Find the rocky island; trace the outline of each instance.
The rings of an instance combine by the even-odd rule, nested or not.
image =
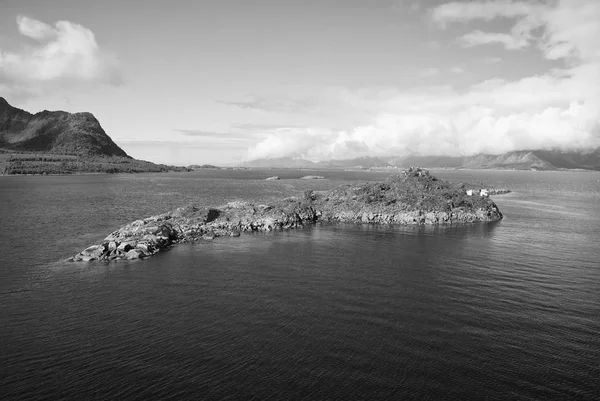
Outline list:
[[[478,193],[469,195],[463,184],[453,184],[433,176],[425,169],[411,168],[382,182],[343,186],[327,191],[305,191],[301,197],[289,197],[269,205],[254,205],[247,202],[235,201],[215,208],[190,205],[162,214],[135,221],[122,227],[105,238],[102,244],[91,246],[67,260],[72,261],[135,259],[150,256],[177,243],[214,239],[220,236],[238,236],[243,232],[289,229],[317,222],[347,222],[381,224],[405,224],[420,225],[455,224],[496,221],[503,217],[495,203],[488,197]]]

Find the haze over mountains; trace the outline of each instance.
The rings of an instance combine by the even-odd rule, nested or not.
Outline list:
[[[463,157],[441,156],[417,156],[395,157],[366,157],[351,159],[314,162],[300,158],[285,157],[261,159],[244,162],[241,166],[248,167],[308,168],[388,168],[417,166],[433,168],[503,169],[520,170],[548,170],[571,169],[600,170],[600,148],[595,149],[563,151],[559,150],[536,150],[514,151],[498,155],[484,154]]]

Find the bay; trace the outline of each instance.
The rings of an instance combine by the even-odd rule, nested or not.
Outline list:
[[[190,203],[213,207],[239,198],[256,202],[302,193],[306,188],[325,189],[341,184],[385,179],[389,172],[266,170],[207,170],[194,173],[36,177],[0,177],[0,218],[2,222],[0,284],[1,399],[500,399],[595,399],[599,397],[600,325],[600,174],[591,172],[544,172],[444,170],[432,172],[442,178],[512,189],[512,194],[493,197],[506,218],[497,223],[444,227],[390,227],[344,224],[326,224],[295,230],[247,235],[179,246],[147,260],[112,263],[65,263],[61,260],[98,241],[125,223]],[[298,180],[303,175],[324,175],[327,180]],[[283,178],[278,181],[263,181],[273,174]]]

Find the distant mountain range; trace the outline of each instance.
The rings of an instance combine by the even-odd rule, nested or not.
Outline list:
[[[306,168],[360,168],[364,169],[377,168],[406,168],[412,166],[435,168],[495,169],[522,170],[550,170],[569,169],[600,170],[600,148],[595,149],[565,151],[557,150],[535,150],[515,151],[497,155],[484,154],[462,157],[440,156],[416,156],[379,158],[367,157],[343,160],[333,160],[322,162],[313,162],[298,158],[282,158],[262,159],[245,162],[241,166],[249,167]]]
[[[109,137],[93,114],[87,112],[77,113],[70,113],[63,111],[44,111],[34,114],[10,105],[4,98],[0,97],[0,173],[13,174],[67,174],[87,172],[106,172],[110,173],[127,172],[153,172],[188,169],[173,166],[159,165],[150,162],[133,159]]]

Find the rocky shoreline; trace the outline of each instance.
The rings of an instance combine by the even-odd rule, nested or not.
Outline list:
[[[202,240],[210,240],[222,236],[238,236],[243,232],[280,230],[299,227],[317,222],[352,222],[356,223],[420,225],[455,224],[496,221],[503,217],[493,200],[483,196],[469,196],[463,187],[440,180],[421,169],[409,169],[383,183],[369,183],[358,185],[347,185],[328,191],[306,191],[302,197],[289,197],[270,205],[256,205],[246,202],[231,202],[216,208],[202,208],[190,205],[128,224],[115,231],[105,238],[102,244],[91,246],[67,260],[72,261],[114,260],[125,259],[129,260],[147,257],[167,249],[174,244]]]

